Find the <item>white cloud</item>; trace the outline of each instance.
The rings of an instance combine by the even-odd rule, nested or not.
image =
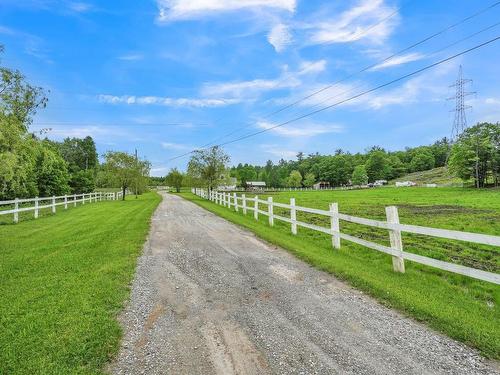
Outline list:
[[[100,94],[97,99],[103,103],[113,104],[144,105],[157,105],[175,107],[196,107],[200,108],[209,107],[220,107],[238,103],[238,100],[234,99],[222,99],[200,98],[175,98],[151,96],[137,96],[129,95],[117,96]]]
[[[290,89],[300,86],[302,83],[303,76],[316,74],[326,70],[326,60],[319,60],[317,61],[310,61],[302,62],[297,71],[286,71],[278,77],[274,79],[257,79],[245,81],[214,83],[208,83],[204,85],[201,91],[203,96],[227,96],[240,99],[245,98],[254,98],[263,93],[275,90],[284,89]]]
[[[371,70],[379,70],[411,62],[419,60],[425,58],[425,55],[418,53],[410,53],[405,55],[397,56],[395,57],[387,60],[377,65],[370,69]]]
[[[293,13],[296,7],[296,0],[157,0],[159,11],[158,19],[162,22],[181,20],[204,18],[211,15],[225,12],[241,10],[257,10],[262,9],[282,11]]]
[[[486,104],[495,105],[500,105],[500,98],[496,98],[490,97],[491,98],[486,98],[485,101]]]
[[[170,150],[182,150],[193,149],[193,147],[188,145],[176,143],[165,142],[161,142],[161,146],[163,149]]]
[[[287,46],[292,43],[292,36],[289,29],[285,24],[279,23],[272,28],[268,35],[268,42],[275,48],[276,52],[280,52],[284,51]]]
[[[318,136],[318,135],[330,133],[338,133],[342,131],[343,127],[335,124],[331,125],[318,124],[314,123],[302,123],[299,125],[288,125],[282,126],[272,129],[272,128],[278,124],[263,121],[257,122],[257,127],[261,129],[271,129],[273,130],[268,130],[278,135],[289,137],[301,137],[301,138]]]
[[[92,9],[92,5],[87,3],[81,2],[70,2],[68,5],[69,9],[75,12],[79,13],[83,13],[88,11]]]
[[[287,149],[282,149],[279,145],[271,144],[265,144],[261,145],[261,147],[264,151],[264,152],[272,155],[279,158],[288,159],[295,159],[295,158],[298,153],[299,152]]]
[[[393,31],[398,21],[398,17],[388,17],[397,10],[392,7],[385,5],[384,0],[362,0],[355,6],[345,11],[335,18],[307,24],[303,28],[312,30],[309,34],[309,43],[314,44],[345,43],[357,41],[365,39],[375,43],[382,43]]]
[[[141,54],[126,54],[128,55],[123,55],[118,57],[119,60],[130,61],[134,61],[141,60],[145,57]]]

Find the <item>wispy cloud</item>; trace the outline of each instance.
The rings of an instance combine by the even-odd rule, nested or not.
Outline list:
[[[257,127],[261,129],[272,129],[271,132],[285,137],[303,137],[301,138],[318,136],[318,135],[330,133],[337,133],[342,132],[343,128],[341,125],[333,124],[328,125],[309,122],[302,123],[298,125],[292,125],[284,126],[273,128],[276,124],[264,121],[257,122]]]
[[[84,13],[89,11],[92,10],[93,6],[91,4],[82,2],[69,2],[68,4],[68,8],[73,11],[79,13]]]
[[[177,143],[165,142],[161,142],[161,146],[163,149],[170,150],[175,150],[180,151],[184,150],[193,149],[193,146],[192,146],[185,144]]]
[[[378,43],[384,42],[394,29],[398,22],[398,17],[394,17],[388,18],[397,10],[394,8],[385,4],[383,0],[362,0],[355,6],[343,12],[338,16],[308,23],[302,27],[309,30],[309,44],[316,44],[347,43],[365,39],[371,42]]]
[[[394,57],[388,60],[384,61],[384,62],[373,67],[373,68],[370,69],[374,71],[376,70],[380,70],[391,67],[404,64],[415,61],[420,60],[426,57],[426,56],[420,53],[410,53],[403,55]]]
[[[212,15],[231,11],[263,9],[283,11],[290,12],[294,12],[296,7],[296,0],[195,0],[157,0],[159,12],[158,19],[162,22],[181,20],[205,18]]]
[[[151,96],[138,96],[128,95],[118,96],[102,94],[98,96],[98,100],[103,103],[114,104],[141,105],[155,105],[175,107],[219,107],[226,106],[238,103],[238,100],[234,99],[222,99],[200,98],[175,98]]]
[[[288,159],[295,159],[295,158],[298,153],[297,151],[292,150],[288,149],[284,149],[282,146],[274,144],[261,144],[261,149],[266,153],[274,156],[279,158]]]
[[[118,57],[119,60],[128,61],[136,61],[141,60],[145,57],[141,54],[137,54],[131,53],[133,54],[129,54],[123,55]]]
[[[275,48],[276,52],[280,52],[284,51],[287,46],[292,43],[292,36],[288,26],[281,23],[279,23],[272,28],[268,35],[268,42]]]
[[[284,72],[276,78],[272,79],[257,79],[245,81],[208,83],[203,86],[201,92],[203,96],[211,97],[212,96],[227,96],[240,99],[247,98],[253,99],[266,92],[283,89],[290,89],[300,86],[303,82],[303,76],[317,74],[323,72],[326,68],[326,60],[320,60],[316,61],[307,61],[301,63],[298,70],[294,71],[288,71],[286,66]]]

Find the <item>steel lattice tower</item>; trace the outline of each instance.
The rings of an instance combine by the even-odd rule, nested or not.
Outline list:
[[[465,92],[465,84],[473,83],[471,79],[464,79],[463,76],[462,66],[460,64],[458,77],[454,84],[448,87],[456,87],[456,94],[452,97],[448,98],[448,100],[455,100],[455,108],[450,111],[455,112],[454,120],[451,133],[451,142],[454,142],[458,137],[467,127],[467,122],[465,110],[473,107],[465,104],[465,97],[476,93],[474,92]]]

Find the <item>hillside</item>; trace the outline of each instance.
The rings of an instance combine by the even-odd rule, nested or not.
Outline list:
[[[453,186],[463,186],[463,181],[450,173],[446,167],[439,167],[430,170],[411,173],[391,181],[389,182],[393,184],[398,181],[410,181],[414,182],[418,184],[433,184]]]

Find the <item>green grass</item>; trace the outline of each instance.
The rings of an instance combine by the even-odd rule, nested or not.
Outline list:
[[[330,236],[299,227],[299,235],[290,235],[290,225],[276,220],[273,229],[267,225],[267,216],[261,216],[259,221],[253,220],[253,211],[246,216],[197,197],[189,193],[181,193],[182,196],[215,213],[235,223],[252,231],[267,241],[287,249],[298,257],[320,269],[331,273],[373,296],[388,306],[395,308],[439,331],[479,349],[487,357],[500,359],[500,287],[493,284],[442,271],[407,261],[405,275],[392,272],[391,256],[344,241],[339,251],[333,251]],[[298,205],[327,209],[329,202],[338,202],[341,212],[369,218],[384,219],[384,206],[399,205],[401,222],[500,235],[500,190],[487,190],[408,188],[383,188],[369,190],[313,192],[282,192],[272,195],[275,201],[288,202],[290,197],[295,197]],[[481,268],[498,270],[499,256],[498,248],[479,247],[454,241],[440,241],[436,239],[404,235],[403,240],[405,250],[419,252],[441,259],[451,259],[459,263],[471,263],[473,257]],[[384,244],[388,244],[388,232],[341,222],[341,230]],[[327,226],[318,215],[303,214],[298,219]],[[461,249],[461,254],[453,255],[451,249]]]
[[[137,257],[140,253],[149,228],[150,216],[162,198],[157,193],[147,193],[137,199],[128,196],[126,201],[107,201],[85,205],[35,220],[22,221],[18,225],[0,225],[0,374],[90,374],[101,373],[108,360],[117,352],[121,330],[116,318],[129,294],[129,287],[134,271]]]

